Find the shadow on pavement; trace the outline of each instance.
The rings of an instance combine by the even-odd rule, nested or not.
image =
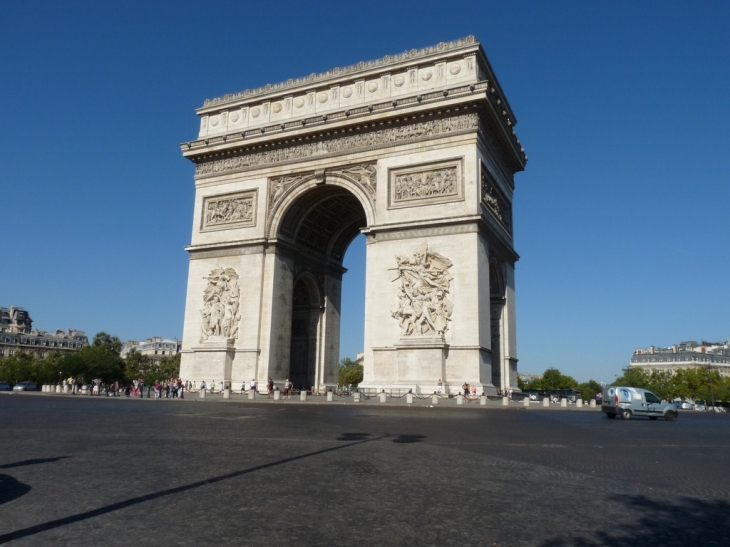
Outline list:
[[[0,465],[0,469],[7,469],[25,466],[45,463],[49,463],[57,461],[62,459],[69,458],[69,456],[60,456],[62,457],[46,458],[40,458],[25,460],[8,464]]]
[[[730,545],[730,502],[714,500],[710,501],[685,497],[670,501],[651,500],[643,496],[614,496],[609,499],[628,506],[639,518],[628,523],[614,522],[609,528],[611,532],[596,532],[574,537],[557,536],[543,541],[542,547],[578,546],[583,547],[597,547],[623,545],[636,545],[644,547],[689,547]]]
[[[419,435],[399,435],[391,441],[397,443],[417,443],[422,441],[427,436]]]
[[[26,494],[31,490],[31,486],[20,482],[8,475],[0,474],[0,505],[9,502]]]
[[[0,535],[0,544],[30,536],[64,526],[96,517],[135,505],[167,496],[173,495],[266,469],[322,454],[339,450],[363,443],[379,440],[386,437],[386,435],[370,438],[370,434],[355,434],[365,437],[345,444],[283,459],[273,462],[230,473],[165,490],[140,496],[74,515]],[[20,484],[11,477],[4,475],[0,475],[0,479],[5,477],[30,490],[29,486]],[[5,492],[6,488],[4,483],[0,482],[1,491]],[[347,436],[353,434],[343,434],[340,439]],[[23,495],[26,491],[17,495]],[[2,501],[9,501],[1,498]]]

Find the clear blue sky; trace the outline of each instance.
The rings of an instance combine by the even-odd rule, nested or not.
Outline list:
[[[0,158],[0,216],[3,234],[0,255],[0,305],[25,307],[40,330],[78,328],[91,336],[102,329],[125,340],[152,336],[181,337],[194,192],[193,165],[181,157],[178,144],[196,138],[199,121],[193,110],[211,98],[474,34],[482,43],[519,121],[515,128],[530,158],[526,171],[517,175],[514,207],[515,245],[521,256],[516,268],[519,370],[537,374],[552,366],[581,380],[612,381],[637,347],[668,345],[685,340],[725,340],[730,334],[730,98],[730,3],[655,1],[382,2],[78,1],[5,0],[0,19]],[[348,252],[342,354],[352,357],[362,349],[363,243],[357,239]]]

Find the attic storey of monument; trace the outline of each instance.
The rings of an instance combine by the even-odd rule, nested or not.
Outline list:
[[[429,393],[441,378],[452,393],[466,381],[489,392],[499,388],[516,389],[515,290],[512,203],[515,173],[524,169],[527,158],[513,129],[516,120],[480,44],[471,37],[210,100],[199,109],[200,131],[197,139],[181,145],[183,156],[196,163],[196,191],[183,341],[181,373],[186,379],[233,382],[291,378],[298,388],[321,390],[337,382],[343,266],[342,261],[348,245],[360,232],[366,235],[364,388],[405,388]]]

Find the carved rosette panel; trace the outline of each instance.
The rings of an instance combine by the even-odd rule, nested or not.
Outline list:
[[[235,193],[221,196],[205,197],[203,203],[203,212],[201,226],[202,231],[214,230],[253,226],[256,224],[256,202],[257,190]]]
[[[389,208],[398,208],[463,200],[463,159],[457,159],[422,165],[393,169],[389,171]]]
[[[241,317],[239,313],[240,291],[238,273],[232,268],[215,268],[206,278],[208,283],[203,295],[203,307],[201,311],[202,320],[201,325],[201,341],[205,341],[213,336],[234,339],[238,337],[239,323]]]
[[[451,261],[438,253],[429,250],[427,243],[423,243],[409,256],[396,256],[397,268],[392,268],[398,272],[395,281],[399,283],[397,293],[398,309],[390,313],[397,320],[403,337],[420,336],[441,336],[447,331],[453,310],[453,302],[450,297],[452,277],[448,271],[452,265]]]
[[[479,120],[477,112],[448,118],[425,121],[399,127],[390,128],[336,138],[330,140],[291,146],[259,152],[252,152],[239,156],[200,163],[196,167],[196,176],[209,176],[266,165],[306,159],[327,155],[333,155],[386,146],[405,141],[416,141],[453,133],[479,129]]]
[[[512,218],[511,205],[494,181],[485,166],[482,163],[481,170],[481,188],[482,202],[490,212],[495,219],[501,224],[510,235],[512,234]]]

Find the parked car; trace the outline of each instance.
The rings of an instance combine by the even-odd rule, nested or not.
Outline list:
[[[683,409],[690,410],[693,408],[691,403],[687,401],[677,401],[675,403],[679,409]]]
[[[608,386],[604,391],[603,395],[602,410],[609,418],[613,419],[618,415],[627,420],[634,416],[644,416],[654,420],[661,416],[668,421],[675,420],[678,416],[678,410],[675,404],[662,401],[653,393],[646,389],[618,386]]]
[[[23,381],[21,382],[20,382],[14,386],[13,391],[34,391],[36,390],[36,386],[35,382],[31,381]]]
[[[0,391],[11,391],[12,388],[11,387],[9,383],[5,382],[0,382]]]
[[[707,409],[706,402],[703,400],[695,400],[694,405],[694,410],[701,411],[706,411]]]

